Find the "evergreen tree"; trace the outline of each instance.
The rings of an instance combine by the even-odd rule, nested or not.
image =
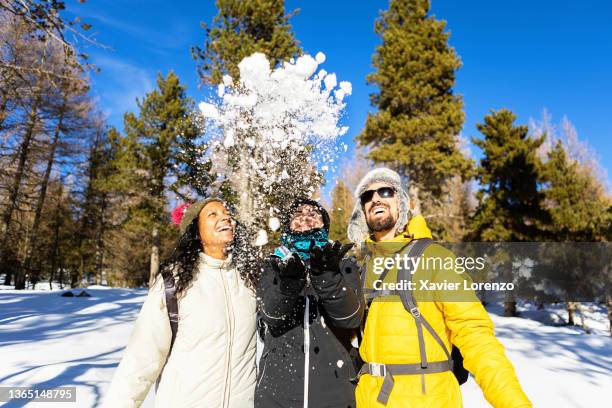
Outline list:
[[[104,244],[110,254],[106,266],[109,272],[107,279],[110,284],[123,286],[133,284],[139,285],[148,280],[150,264],[149,259],[151,252],[151,233],[156,207],[151,204],[152,198],[151,193],[147,188],[148,184],[144,149],[133,132],[123,135],[113,128],[108,131],[108,139],[103,155],[109,159],[98,175],[94,184],[107,197],[110,216],[109,227],[104,240]]]
[[[285,12],[284,0],[217,0],[216,5],[219,11],[209,28],[205,23],[201,25],[206,31],[206,40],[203,48],[196,46],[192,48],[193,57],[198,61],[198,72],[204,83],[213,84],[219,84],[224,74],[228,74],[237,81],[239,76],[238,65],[242,59],[256,52],[262,52],[267,56],[273,66],[300,54],[301,50],[291,31],[291,26],[288,21],[297,11],[287,14]]]
[[[193,102],[186,94],[185,88],[174,73],[170,72],[166,77],[158,75],[157,88],[138,102],[139,114],[126,113],[124,121],[128,149],[125,158],[129,158],[128,168],[135,173],[133,177],[142,180],[133,186],[140,190],[138,203],[131,210],[131,214],[135,217],[130,220],[140,231],[149,230],[151,246],[150,274],[151,280],[156,275],[159,267],[161,235],[173,234],[166,208],[169,177],[173,176],[177,181],[174,187],[178,190],[182,182],[196,182],[198,177],[192,169],[202,170],[202,158],[193,157],[194,151],[197,147],[194,142],[200,134],[193,111]],[[201,174],[204,181],[208,180],[207,174]],[[204,188],[204,183],[198,183],[198,189]],[[194,161],[188,162],[181,162],[186,158]]]
[[[79,232],[79,225],[74,216],[74,209],[78,204],[77,197],[70,192],[71,184],[67,179],[54,179],[49,182],[48,195],[37,240],[41,241],[38,245],[39,249],[32,262],[34,273],[29,280],[34,285],[41,279],[44,272],[48,277],[50,288],[53,281],[59,281],[62,288],[65,281],[72,287],[80,286],[81,280],[79,261],[76,250],[75,239]]]
[[[551,228],[555,241],[601,241],[611,238],[605,236],[606,227],[610,222],[608,214],[611,203],[602,186],[585,167],[580,166],[578,162],[569,159],[565,148],[559,140],[554,147],[548,154],[548,160],[543,167],[543,177],[546,182],[544,190],[546,204],[551,216]]]
[[[611,239],[608,233],[611,221],[610,212],[612,204],[603,187],[587,167],[569,158],[565,147],[559,139],[556,144],[548,153],[548,160],[543,167],[543,175],[546,182],[544,189],[546,200],[546,206],[551,216],[551,223],[549,227],[555,241],[571,242],[580,241],[591,242]],[[576,300],[579,296],[575,293],[581,289],[587,293],[592,293],[592,288],[603,287],[609,282],[610,277],[605,264],[594,267],[597,263],[597,246],[593,246],[592,253],[587,254],[583,252],[592,246],[573,246],[569,248],[565,247],[557,251],[564,253],[546,254],[546,258],[555,260],[551,268],[542,268],[556,284],[561,285],[565,298],[568,315],[568,324],[573,325],[575,312],[581,307]],[[585,265],[580,263],[585,257],[589,259],[589,273],[585,275]],[[558,268],[561,263],[564,267]]]
[[[354,204],[353,195],[346,185],[342,180],[338,180],[331,194],[332,196],[332,201],[331,208],[329,212],[330,216],[330,239],[344,242],[348,241],[347,234],[348,225]]]
[[[188,125],[190,130],[178,135],[176,142],[176,148],[172,158],[173,166],[170,173],[176,178],[169,188],[179,197],[186,202],[194,199],[194,197],[202,197],[207,195],[211,186],[215,179],[215,175],[212,170],[212,163],[210,159],[207,155],[208,145],[199,134],[195,126],[195,122],[190,121]]]
[[[77,241],[80,273],[86,275],[87,280],[100,284],[103,279],[104,258],[106,254],[104,239],[111,227],[112,211],[113,207],[110,200],[111,196],[108,190],[103,188],[104,181],[110,174],[114,157],[113,145],[110,141],[109,134],[119,135],[112,129],[108,129],[102,118],[96,117],[94,136],[89,151],[87,166],[84,170],[84,177],[86,181],[80,208],[79,226],[77,236]]]
[[[537,187],[543,181],[540,172],[541,163],[537,155],[537,149],[543,143],[545,136],[534,139],[529,137],[527,126],[514,126],[515,116],[510,110],[503,109],[486,116],[483,124],[477,124],[478,130],[484,135],[484,139],[473,139],[474,143],[482,149],[484,155],[477,170],[477,178],[482,188],[477,194],[479,203],[471,223],[471,240],[496,242],[505,241],[537,241],[546,238],[545,229],[549,222],[548,212],[543,207],[544,197]],[[516,301],[510,291],[505,303],[505,315],[510,316],[516,315]],[[511,271],[510,265],[506,262],[506,270]],[[513,277],[508,275],[505,280],[512,281]]]
[[[194,165],[192,161],[199,158],[194,155],[197,150],[196,141],[200,134],[194,113],[193,101],[187,96],[185,87],[181,85],[177,76],[172,71],[165,77],[158,75],[157,82],[157,89],[146,95],[138,104],[140,112],[137,116],[132,113],[126,114],[124,123],[126,134],[135,136],[137,142],[142,145],[142,152],[147,173],[148,183],[152,196],[158,199],[163,199],[166,188],[166,178],[172,175],[185,177],[191,174],[193,170],[187,166]],[[204,156],[205,150],[199,151]],[[177,173],[177,166],[181,167]]]
[[[379,91],[371,96],[371,103],[378,108],[378,112],[368,115],[365,128],[358,137],[359,144],[370,147],[369,158],[393,168],[410,179],[412,197],[419,200],[424,213],[433,215],[440,212],[439,207],[444,207],[439,201],[450,179],[456,176],[466,177],[470,175],[472,162],[463,155],[460,149],[458,136],[463,124],[464,117],[461,97],[453,93],[455,74],[461,63],[453,48],[448,45],[449,34],[445,30],[445,22],[437,20],[429,14],[430,4],[429,0],[392,0],[388,10],[383,12],[375,25],[375,32],[382,37],[382,43],[377,49],[372,62],[377,71],[367,77],[368,82],[377,86]],[[443,224],[433,217],[433,228],[439,232]]]
[[[483,150],[484,155],[477,170],[477,178],[483,188],[477,194],[479,204],[472,222],[472,238],[484,241],[535,241],[543,239],[546,235],[544,230],[549,222],[549,217],[543,206],[544,196],[537,186],[543,181],[540,172],[541,163],[535,151],[544,142],[544,136],[535,139],[528,137],[528,126],[515,126],[514,122],[516,117],[511,111],[503,109],[486,116],[483,124],[478,124],[477,129],[484,135],[484,139],[473,138],[473,142]]]

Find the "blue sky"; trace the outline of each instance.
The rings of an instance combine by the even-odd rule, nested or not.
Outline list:
[[[557,124],[565,114],[575,126],[581,139],[586,140],[598,154],[603,167],[609,171],[612,167],[612,45],[612,3],[605,1],[540,0],[536,1],[432,0],[432,11],[436,17],[447,21],[451,33],[450,42],[462,59],[463,67],[458,71],[455,91],[464,97],[466,119],[462,134],[467,138],[479,135],[475,127],[491,109],[509,108],[518,115],[518,123],[526,124],[530,117],[538,119],[546,107]],[[198,102],[207,96],[208,91],[199,89],[195,66],[190,53],[190,46],[204,43],[204,31],[200,27],[200,22],[210,23],[216,12],[213,1],[113,0],[97,1],[89,0],[83,5],[70,3],[71,10],[93,25],[96,38],[111,49],[91,47],[85,49],[103,72],[93,75],[93,92],[111,123],[121,129],[123,112],[136,109],[135,100],[154,88],[156,73],[174,70],[188,87],[189,94]],[[305,51],[313,55],[320,50],[328,56],[322,68],[353,84],[353,95],[348,98],[344,123],[351,128],[342,140],[352,147],[354,138],[363,127],[367,113],[372,110],[368,95],[376,89],[365,84],[365,76],[372,71],[371,56],[379,40],[372,28],[379,11],[387,7],[388,1],[354,1],[286,0],[287,10],[299,8],[301,12],[291,19],[295,34]],[[474,158],[480,156],[478,150],[472,146]]]

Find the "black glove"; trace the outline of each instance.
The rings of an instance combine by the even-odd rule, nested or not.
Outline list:
[[[311,245],[310,269],[313,275],[319,275],[325,272],[331,272],[335,273],[339,272],[339,266],[340,262],[348,251],[352,248],[354,244],[348,244],[342,245],[338,240],[333,243],[328,243],[322,248]]]
[[[278,271],[281,278],[297,279],[301,279],[305,278],[305,266],[298,254],[294,253],[286,262],[281,262],[283,261],[277,263]]]

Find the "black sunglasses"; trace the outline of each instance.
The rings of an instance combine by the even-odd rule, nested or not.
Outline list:
[[[396,190],[392,187],[381,187],[375,190],[368,190],[361,194],[360,197],[361,204],[364,205],[372,200],[375,192],[382,198],[391,198],[395,196]]]

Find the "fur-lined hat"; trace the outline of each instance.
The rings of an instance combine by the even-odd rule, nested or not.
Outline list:
[[[360,197],[372,184],[380,182],[385,183],[394,188],[398,194],[399,200],[399,216],[394,228],[396,235],[402,232],[409,221],[410,213],[410,200],[406,190],[402,187],[401,176],[396,172],[387,168],[376,168],[367,173],[362,179],[355,190],[354,195],[356,202],[349,222],[348,231],[348,239],[355,243],[363,243],[370,236],[371,232],[367,224],[364,210],[360,201]]]

